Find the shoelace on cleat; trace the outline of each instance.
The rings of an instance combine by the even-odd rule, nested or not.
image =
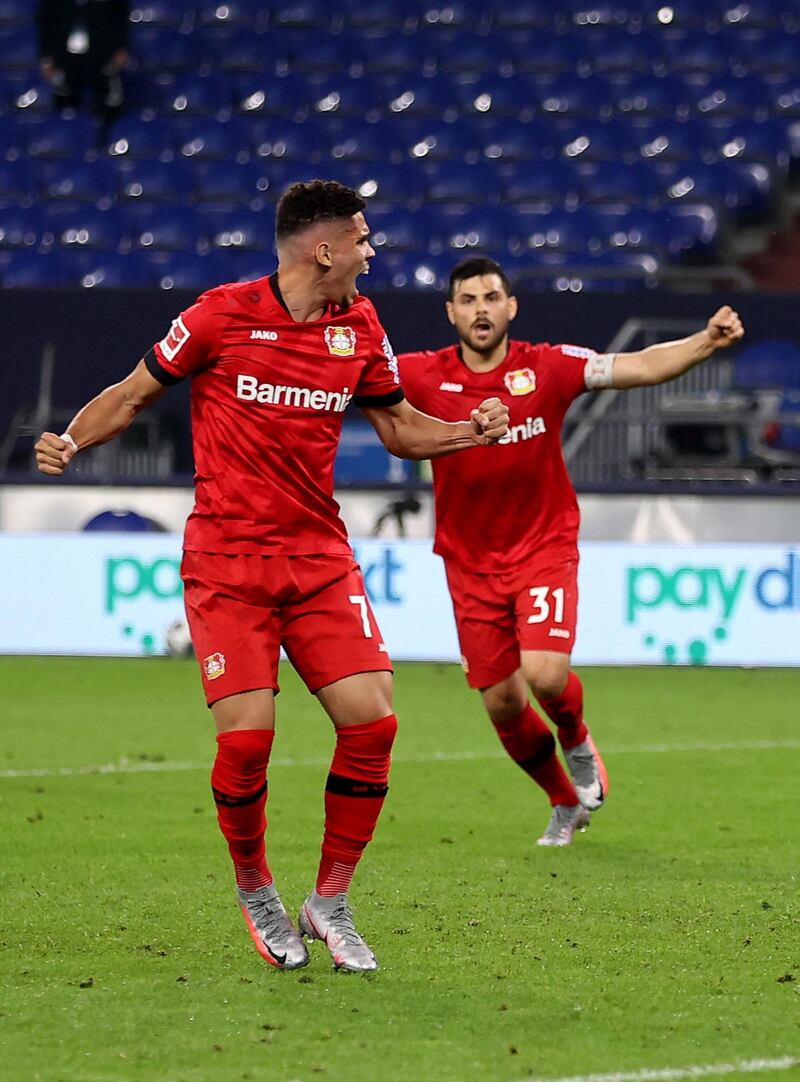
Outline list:
[[[273,939],[288,938],[288,919],[281,903],[276,897],[272,899],[259,899],[249,905],[255,927],[266,939]]]
[[[328,915],[328,925],[347,945],[358,946],[365,945],[363,939],[355,929],[351,910],[345,898],[341,897]]]

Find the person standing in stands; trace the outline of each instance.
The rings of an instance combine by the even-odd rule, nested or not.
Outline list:
[[[56,107],[59,111],[82,106],[88,93],[93,97],[93,110],[101,119],[105,127],[109,126],[120,113],[123,103],[123,87],[120,73],[127,64],[128,0],[40,0],[36,15],[39,44],[40,70],[52,89]]]

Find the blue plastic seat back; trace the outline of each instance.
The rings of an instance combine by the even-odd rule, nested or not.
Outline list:
[[[393,205],[413,207],[421,203],[425,194],[427,179],[424,170],[414,162],[389,163],[384,161],[368,162],[349,162],[336,170],[337,177],[355,189],[362,198],[368,200],[368,205],[364,213],[371,225],[370,214],[371,206],[387,207]]]
[[[197,114],[207,117],[214,117],[223,107],[228,105],[230,90],[218,76],[210,75],[202,76],[186,73],[177,75],[162,95],[161,107],[165,113],[177,116]]]
[[[467,124],[451,124],[433,119],[429,120],[423,119],[409,119],[397,133],[402,140],[406,156],[412,160],[423,162],[435,162],[445,160],[465,162],[478,159],[480,134],[475,126]]]
[[[67,202],[60,204],[53,202],[44,209],[47,229],[52,233],[55,243],[63,249],[79,251],[94,250],[117,251],[126,239],[127,233],[124,215],[118,206],[101,209],[91,203],[84,204]]]
[[[137,70],[155,75],[166,72],[178,72],[195,73],[201,67],[204,59],[203,40],[197,33],[181,33],[176,29],[143,24],[131,27],[130,42],[130,52]]]
[[[0,249],[15,249],[36,248],[42,239],[47,229],[44,209],[36,204],[24,208],[13,203],[6,206],[0,206]]]
[[[517,216],[513,211],[498,207],[466,207],[455,205],[449,208],[443,207],[441,233],[444,246],[453,254],[454,260],[472,254],[490,256],[501,261],[519,239],[520,228],[517,223]]]
[[[40,252],[28,249],[14,251],[8,260],[0,264],[0,279],[4,288],[36,288],[59,287],[76,284],[75,279],[71,280],[65,268],[62,256],[57,252]]]
[[[597,213],[586,207],[569,210],[558,208],[544,207],[540,208],[521,208],[517,213],[518,253],[531,252],[556,251],[575,253],[586,253],[600,247],[602,227]]]
[[[628,118],[654,116],[677,119],[688,112],[690,102],[693,96],[684,79],[679,76],[667,74],[659,76],[651,74],[637,74],[626,80],[614,83],[615,97],[614,107],[617,115]]]
[[[144,159],[157,160],[172,153],[177,139],[177,130],[163,118],[144,119],[136,116],[124,116],[115,122],[108,136],[107,150],[110,156],[120,159]]]
[[[580,186],[580,175],[571,163],[558,159],[546,161],[514,163],[503,166],[498,178],[503,187],[504,199],[507,203],[520,204],[537,204],[560,205],[576,201]]]
[[[82,157],[95,147],[98,131],[96,123],[89,117],[80,112],[72,116],[50,115],[42,116],[28,126],[28,153],[32,158],[51,159],[74,159]]]
[[[194,170],[195,198],[198,202],[226,204],[251,204],[273,196],[273,185],[268,168],[262,162],[230,163],[213,161],[203,163]]]
[[[176,159],[166,162],[147,160],[135,160],[117,159],[117,175],[118,193],[120,198],[134,202],[149,203],[173,203],[178,192],[185,198],[191,196],[194,182],[193,170],[183,161]]]
[[[90,162],[82,161],[72,162],[60,160],[42,163],[39,172],[42,193],[47,200],[76,200],[86,202],[92,201],[98,203],[111,202],[116,195],[118,186],[118,176],[111,163],[106,159],[101,158]]]
[[[237,73],[226,78],[225,83],[229,90],[229,103],[236,113],[248,116],[277,116],[291,118],[298,117],[310,108],[314,97],[314,91],[305,77],[301,75],[279,77],[262,72],[255,73]]]
[[[537,107],[537,84],[530,78],[523,75],[511,75],[506,77],[492,73],[483,73],[476,79],[456,84],[460,108],[463,114],[479,120],[496,117],[513,118],[523,121],[531,119]]]
[[[204,221],[196,208],[187,206],[149,205],[138,207],[129,205],[126,209],[128,231],[134,247],[150,251],[176,251],[192,253],[205,245],[207,237]]]
[[[210,245],[212,249],[269,252],[273,251],[274,215],[271,208],[266,208],[260,211],[254,211],[246,207],[239,207],[206,212],[204,216]]]
[[[795,341],[783,339],[766,339],[737,350],[734,360],[732,384],[737,390],[761,390],[774,389],[800,391],[800,347]]]

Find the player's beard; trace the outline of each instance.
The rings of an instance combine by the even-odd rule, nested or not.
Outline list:
[[[487,337],[483,338],[478,337],[474,329],[470,328],[466,340],[466,344],[476,353],[487,356],[493,353],[498,346],[502,343],[507,333],[507,326],[500,328],[494,326],[491,332]]]

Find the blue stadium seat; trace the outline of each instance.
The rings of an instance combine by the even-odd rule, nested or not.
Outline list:
[[[72,116],[51,115],[43,116],[30,123],[28,127],[28,153],[32,158],[53,159],[74,159],[82,157],[95,147],[98,131],[96,123],[89,117],[83,114],[76,114]]]
[[[218,76],[183,74],[177,76],[162,95],[162,108],[166,113],[180,116],[193,115],[201,115],[205,117],[215,117],[224,106],[228,105],[229,90]]]
[[[51,88],[38,71],[21,71],[3,73],[3,103],[0,107],[0,111],[15,113],[20,118],[27,117],[32,114],[53,112],[53,96]]]
[[[552,29],[564,24],[562,9],[548,0],[521,0],[516,4],[499,5],[494,14],[493,23],[495,30],[513,32]]]
[[[602,226],[597,214],[589,208],[581,207],[570,210],[545,206],[541,208],[520,208],[517,212],[518,253],[554,250],[563,252],[584,253],[600,249]]]
[[[0,157],[10,160],[15,160],[26,152],[28,141],[29,125],[23,122],[15,115],[0,116]]]
[[[567,120],[558,125],[557,131],[561,156],[572,161],[587,162],[598,162],[603,161],[621,163],[635,159],[637,151],[635,140],[629,125],[619,120],[601,121],[586,117],[578,119]]]
[[[712,75],[728,71],[730,51],[719,35],[712,36],[700,31],[688,31],[683,34],[672,36],[663,36],[661,41],[663,62],[669,72],[675,73]]]
[[[133,160],[140,159],[158,160],[172,155],[177,135],[173,124],[167,123],[163,118],[153,118],[145,119],[133,116],[124,116],[115,122],[108,137],[108,152],[111,157]]]
[[[625,3],[602,2],[604,0],[565,0],[562,5],[573,27],[596,34],[603,29],[626,26],[632,14],[635,20],[636,12],[630,13]]]
[[[167,72],[179,72],[194,73],[200,69],[203,59],[201,43],[196,34],[182,33],[174,29],[142,24],[131,28],[130,49],[136,68],[141,71],[156,74]]]
[[[774,165],[784,172],[788,166],[791,148],[789,133],[784,123],[776,119],[768,119],[760,121],[736,118],[712,129],[713,146],[724,159],[743,161],[754,161]]]
[[[497,72],[501,69],[503,56],[495,49],[492,37],[482,35],[466,30],[458,30],[446,35],[441,42],[436,42],[436,58],[437,70],[442,73],[465,76],[489,72]]]
[[[496,167],[488,162],[476,162],[466,170],[460,162],[440,161],[426,170],[426,184],[425,203],[435,203],[479,205],[498,203],[504,194],[503,186]]]
[[[29,22],[31,14],[29,0],[0,0],[0,25],[23,26]]]
[[[82,161],[73,162],[57,161],[46,163],[40,171],[41,191],[46,200],[67,200],[110,204],[116,195],[117,179],[114,169],[105,158],[90,162]]]
[[[42,208],[35,205],[25,208],[13,205],[0,208],[0,249],[35,248],[42,239],[46,229]]]
[[[226,263],[217,252],[201,255],[191,252],[164,252],[154,253],[149,260],[154,281],[161,289],[192,289],[199,292],[232,279],[227,273]]]
[[[448,160],[464,162],[479,157],[478,131],[461,124],[449,124],[436,120],[415,120],[411,119],[402,129],[402,137],[407,156],[414,160],[429,162]]]
[[[276,40],[280,46],[280,51],[288,57],[289,70],[297,72],[306,72],[316,75],[327,74],[338,74],[360,68],[362,61],[362,42],[357,38],[347,35],[332,35],[323,30],[309,29],[301,32],[295,31],[272,31],[265,36],[265,46],[269,49],[271,40]]]
[[[503,186],[504,198],[507,203],[524,205],[533,204],[561,205],[576,202],[579,189],[579,174],[571,164],[559,159],[532,163],[513,164],[503,167],[503,171],[498,180]],[[616,170],[622,174],[626,170]]]
[[[267,5],[259,0],[228,0],[224,3],[212,2],[199,5],[196,17],[197,26],[219,28],[238,27],[254,30],[263,29],[266,24],[267,16]]]
[[[583,202],[595,205],[612,205],[626,204],[630,206],[646,206],[652,204],[660,193],[660,186],[652,170],[643,162],[633,162],[623,169],[611,162],[597,162],[581,169],[578,180]]]
[[[800,72],[791,76],[780,78],[769,83],[768,88],[770,96],[770,109],[773,115],[779,118],[787,117],[792,118],[800,116]]]
[[[338,23],[336,8],[325,0],[273,0],[271,8],[271,20],[272,26],[280,28],[300,29],[317,28],[327,32]]]
[[[11,161],[0,161],[0,205],[11,203],[18,204],[29,204],[36,191],[34,172],[29,162],[23,158],[18,158]]]
[[[693,160],[705,150],[711,149],[711,138],[709,125],[697,120],[678,121],[659,117],[646,119],[632,132],[637,142],[639,156],[645,161],[657,162],[688,160]]]
[[[482,154],[485,159],[499,163],[541,160],[555,157],[557,133],[552,123],[534,122],[521,124],[505,118],[495,120],[489,119],[476,128],[476,133],[481,141]]]
[[[392,116],[411,117],[454,118],[457,113],[459,101],[459,86],[452,78],[444,76],[423,77],[413,75],[399,78],[389,90],[381,98],[382,110]]]
[[[426,35],[414,35],[404,36],[392,33],[385,35],[371,37],[365,41],[363,51],[363,66],[366,73],[405,75],[415,75],[431,73],[435,70],[435,60],[432,44]]]
[[[520,75],[503,76],[483,73],[477,79],[456,84],[461,111],[465,116],[479,118],[512,117],[522,121],[527,121],[533,117],[536,107],[535,83],[531,78]]]
[[[790,0],[748,0],[744,3],[739,0],[719,0],[717,4],[721,25],[736,30],[746,31],[764,29],[785,30],[797,30],[799,10]]]
[[[134,247],[152,251],[196,252],[208,241],[203,220],[195,208],[183,206],[150,206],[126,206],[127,228]]]
[[[307,123],[298,123],[285,119],[265,121],[253,119],[250,125],[250,144],[253,154],[258,158],[272,163],[288,161],[292,162],[309,163],[318,158],[320,148],[318,143],[319,131],[315,126]]]
[[[0,279],[4,288],[37,288],[60,287],[71,283],[60,254],[56,252],[41,252],[29,249],[14,252],[9,261],[0,268]]]
[[[221,121],[200,116],[186,118],[174,131],[178,138],[179,153],[183,158],[194,162],[216,160],[235,162],[250,152],[247,143],[248,133],[235,120]]]
[[[254,211],[246,207],[239,207],[205,214],[206,227],[211,248],[221,250],[243,250],[261,252],[271,252],[273,248],[274,215],[269,211]]]
[[[32,26],[14,27],[7,30],[0,30],[0,54],[4,68],[15,70],[31,70],[37,66],[38,50],[36,34]]]
[[[129,22],[134,26],[142,25],[146,26],[167,27],[179,29],[188,22],[192,13],[188,4],[174,0],[137,0],[130,9]]]
[[[231,104],[238,114],[253,116],[275,116],[299,119],[311,106],[315,92],[303,76],[285,76],[281,78],[261,73],[233,75],[227,82],[231,90]]]
[[[536,89],[536,99],[539,111],[544,114],[556,117],[569,117],[598,118],[611,115],[612,110],[613,94],[609,83],[605,80],[597,77],[577,78],[571,75],[561,75],[539,83]]]
[[[117,251],[126,239],[125,220],[118,207],[101,209],[93,204],[86,204],[66,202],[62,204],[53,203],[45,208],[45,227],[51,232],[57,245],[64,249]]]
[[[356,162],[348,163],[336,170],[337,177],[354,188],[362,198],[368,200],[368,206],[365,212],[369,223],[372,206],[388,207],[394,204],[413,208],[421,203],[425,194],[426,177],[424,171],[414,162],[405,162],[394,164],[379,162]]]
[[[691,95],[685,81],[678,76],[645,74],[633,76],[623,82],[618,81],[612,84],[615,94],[615,111],[623,117],[660,117],[677,119],[688,114]]]
[[[491,26],[492,8],[482,0],[422,0],[419,10],[419,31],[442,31],[446,33],[458,29],[472,31],[479,29],[485,32]]]
[[[520,229],[515,214],[503,208],[497,207],[469,208],[457,207],[443,210],[441,225],[441,235],[444,246],[453,253],[454,258],[464,257],[472,253],[489,255],[501,261],[510,250],[518,245]]]
[[[284,72],[288,64],[288,50],[281,35],[265,34],[258,35],[246,29],[232,28],[226,31],[218,30],[206,32],[203,39],[210,65],[217,71],[229,74],[259,74],[274,78],[276,72]]]
[[[665,214],[640,207],[635,207],[621,213],[601,214],[598,219],[601,225],[603,246],[612,251],[643,251],[666,255],[670,253],[672,241],[668,219]]]
[[[369,4],[353,3],[347,4],[344,15],[346,28],[370,34],[400,31],[415,28],[418,20],[418,4],[413,0],[371,0]]]
[[[561,74],[587,74],[591,69],[592,49],[590,44],[583,35],[577,34],[555,35],[544,35],[537,31],[515,34],[509,41],[509,54],[515,72],[535,74],[537,77]]]
[[[258,200],[262,200],[272,195],[273,183],[268,170],[261,162],[250,162],[242,164],[221,162],[203,162],[194,172],[195,190],[195,199],[201,203],[230,204],[240,204],[249,205]]]
[[[767,218],[772,206],[772,188],[770,171],[759,163],[740,162],[733,160],[721,160],[710,164],[706,162],[688,162],[680,163],[665,186],[665,195],[670,202],[692,203],[697,202],[714,205],[724,212],[733,212],[737,221],[750,223]]]
[[[643,25],[654,29],[664,34],[672,34],[676,31],[714,29],[713,9],[709,4],[695,0],[670,0],[669,4],[654,4],[648,0],[639,0],[637,5],[641,14]],[[630,9],[633,0],[627,0]]]
[[[735,352],[731,385],[737,390],[800,390],[800,346],[794,341],[786,339],[764,339],[758,342],[740,348]]]
[[[651,288],[658,284],[656,276],[660,266],[659,258],[650,253],[627,251],[599,251],[581,256],[580,260],[570,260],[560,270],[555,268],[550,283],[550,288],[557,292],[614,292],[618,293]]]
[[[117,175],[118,192],[125,199],[142,203],[168,203],[175,202],[177,192],[184,198],[191,195],[193,184],[192,172],[183,161],[177,160],[166,162],[147,160],[122,160],[118,164]]]
[[[424,209],[412,211],[400,207],[386,209],[372,208],[368,220],[372,230],[371,244],[377,254],[376,263],[386,251],[410,251],[418,254],[423,251],[430,241],[439,242],[441,230],[441,220]]]
[[[654,60],[659,54],[659,42],[653,35],[646,33],[630,33],[623,29],[614,30],[595,30],[591,35],[590,43],[592,51],[589,66],[594,73],[614,77],[652,74]]]
[[[668,225],[670,240],[669,251],[673,260],[683,261],[698,264],[720,262],[719,246],[721,229],[719,215],[713,206],[707,204],[695,203],[684,205],[670,205],[662,208],[659,212],[665,219]]]
[[[112,252],[93,254],[89,258],[81,260],[79,284],[85,288],[140,288],[154,286],[155,278],[152,265],[141,252],[132,252],[124,254]]]
[[[732,57],[732,64],[735,71],[765,74],[771,78],[790,77],[797,74],[798,64],[798,48],[797,37],[782,30],[769,30],[762,33],[744,35],[734,32],[724,34],[723,47],[729,50]]]
[[[749,118],[766,115],[770,105],[768,88],[761,79],[753,75],[737,76],[723,74],[712,76],[707,82],[693,88],[691,104],[695,114],[704,117],[742,117]]]
[[[306,84],[306,101],[312,114],[329,117],[354,117],[372,119],[377,119],[384,105],[385,87],[381,81],[367,76],[359,78],[351,78],[345,75],[328,75],[321,81]]]

